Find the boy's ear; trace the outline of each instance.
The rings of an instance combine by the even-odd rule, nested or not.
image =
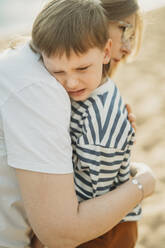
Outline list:
[[[111,56],[112,42],[111,38],[110,40],[109,38],[104,48],[104,57],[103,64],[108,64],[110,62]]]

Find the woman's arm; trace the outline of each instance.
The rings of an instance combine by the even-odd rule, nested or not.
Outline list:
[[[77,246],[82,243],[95,238],[101,235],[112,228],[114,226],[130,211],[139,203],[142,197],[142,191],[138,189],[137,185],[134,185],[131,180],[123,184],[115,190],[104,195],[78,204],[77,198],[74,189],[73,174],[68,174],[64,175],[39,173],[16,169],[16,170],[25,207],[29,220],[34,231],[43,244],[44,244],[50,248],[72,248]],[[154,190],[155,183],[155,179],[151,170],[145,167],[145,170],[138,173],[136,177],[143,186],[144,192],[144,198],[152,194]]]

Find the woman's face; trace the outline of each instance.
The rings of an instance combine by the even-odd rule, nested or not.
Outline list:
[[[123,58],[127,55],[131,53],[133,47],[133,43],[135,34],[136,16],[135,14],[132,15],[122,20],[123,21],[118,21],[110,23],[109,32],[111,40],[112,38],[111,66],[112,67],[116,66],[121,60]]]

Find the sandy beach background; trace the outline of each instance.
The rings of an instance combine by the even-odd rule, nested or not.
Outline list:
[[[121,65],[115,77],[115,80],[120,89],[121,92],[127,102],[130,103],[137,118],[137,129],[136,142],[133,153],[132,160],[140,162],[142,161],[150,165],[157,177],[157,182],[156,191],[154,195],[143,202],[143,216],[140,222],[139,229],[139,238],[137,248],[165,248],[165,8],[161,8],[150,12],[145,17],[146,25],[143,43],[140,53],[135,61],[125,66]],[[1,36],[0,39],[0,50],[7,47],[9,38]]]
[[[115,76],[115,80],[120,88],[121,93],[124,95],[126,101],[130,103],[136,115],[137,121],[137,127],[136,142],[133,153],[132,160],[140,162],[142,161],[150,165],[157,177],[156,191],[154,195],[143,202],[143,216],[140,222],[139,233],[139,240],[137,248],[165,248],[165,25],[165,7],[149,12],[145,17],[145,29],[142,47],[137,59],[132,63],[120,66],[120,67]]]

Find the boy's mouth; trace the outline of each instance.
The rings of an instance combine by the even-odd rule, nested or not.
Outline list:
[[[70,96],[71,97],[78,97],[82,95],[85,91],[85,89],[82,89],[80,90],[68,91],[68,93]]]
[[[82,89],[80,90],[68,91],[69,94],[80,94],[84,92],[85,90],[86,89]]]

